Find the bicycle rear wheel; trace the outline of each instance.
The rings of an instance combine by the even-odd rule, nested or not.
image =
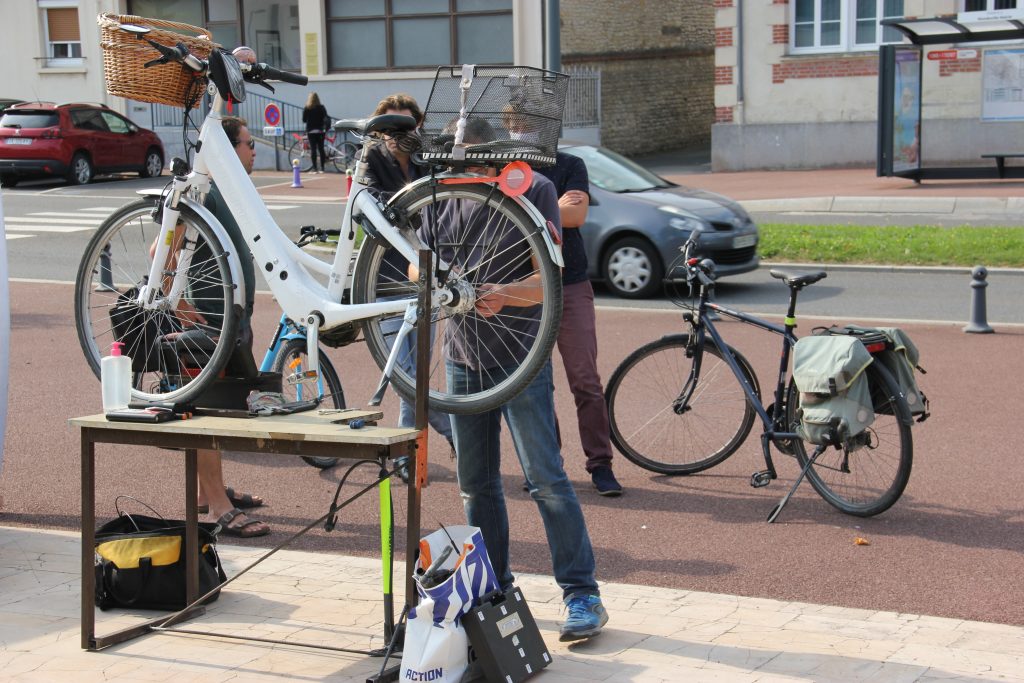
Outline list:
[[[678,412],[679,398],[689,378],[696,356],[687,358],[688,334],[663,337],[636,350],[622,362],[609,379],[606,391],[612,442],[632,462],[650,471],[670,475],[686,475],[702,471],[721,463],[739,448],[751,430],[756,414],[736,377],[723,359],[721,350],[710,340],[706,340],[701,358],[700,377],[682,413]],[[756,377],[746,359],[733,349],[733,353],[746,380],[759,397],[760,392]]]
[[[335,409],[341,409],[346,407],[342,385],[333,366],[322,348],[319,351],[319,372],[320,380],[316,386],[283,382],[282,391],[288,401],[301,401],[316,398],[321,399],[321,405],[328,404]],[[272,367],[274,372],[279,372],[283,378],[302,370],[307,366],[307,344],[305,339],[295,338],[287,341],[279,350]],[[338,459],[325,456],[301,456],[304,461],[313,466],[322,469],[334,466]]]
[[[520,393],[549,360],[562,316],[561,276],[550,256],[539,228],[522,208],[495,188],[475,185],[421,186],[400,196],[394,208],[397,215],[406,217],[402,230],[417,230],[425,241],[442,245],[436,254],[452,267],[441,276],[440,288],[456,294],[451,305],[434,305],[428,390],[430,407],[444,412],[464,414],[485,411],[500,406]],[[415,301],[418,286],[409,280],[407,261],[391,246],[369,237],[363,244],[355,267],[353,302],[360,303],[399,298]],[[384,368],[403,315],[399,313],[365,320],[364,334],[373,359]],[[391,382],[399,393],[411,400],[416,392],[415,348],[400,349]],[[495,315],[485,317],[474,309],[485,282],[509,297],[510,303]],[[528,279],[534,284],[534,303],[515,298],[510,286]],[[459,372],[459,382],[448,380],[448,369]],[[438,237],[439,225],[446,234]]]
[[[289,148],[288,155],[289,162],[298,159],[301,171],[306,172],[312,170],[313,164],[309,145],[306,139],[304,138],[295,141]]]
[[[197,244],[181,299],[203,314],[205,322],[191,323],[177,310],[162,308],[147,310],[135,304],[133,292],[147,280],[150,268],[149,250],[162,229],[153,219],[159,201],[149,197],[129,204],[115,212],[100,226],[86,248],[77,274],[75,290],[75,323],[81,347],[92,370],[99,377],[101,356],[108,355],[113,341],[125,342],[124,354],[133,358],[133,399],[141,401],[192,401],[214,381],[234,350],[239,316],[233,302],[233,285],[226,255],[211,227],[183,204],[180,219],[185,227],[184,238]]]
[[[843,448],[826,447],[808,471],[807,476],[813,487],[829,504],[844,513],[862,517],[872,516],[887,510],[900,498],[909,480],[912,463],[911,415],[897,383],[881,362],[872,362],[866,370],[875,409],[875,420],[864,432],[851,438]],[[792,432],[798,425],[799,392],[791,381],[787,399],[787,418]],[[793,446],[800,466],[804,468],[815,445],[794,439]]]

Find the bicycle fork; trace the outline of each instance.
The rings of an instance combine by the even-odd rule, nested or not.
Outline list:
[[[369,406],[379,406],[383,400],[387,388],[390,381],[390,377],[396,363],[404,341],[415,328],[418,318],[417,312],[418,302],[410,301],[406,309],[403,321],[395,337],[377,390],[368,403]]]

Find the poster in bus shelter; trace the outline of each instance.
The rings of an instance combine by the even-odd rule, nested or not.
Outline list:
[[[982,100],[981,121],[1017,121],[1024,120],[1024,49],[990,49],[983,52]]]
[[[892,112],[893,118],[893,171],[897,173],[918,169],[920,165],[921,95],[921,50],[915,49],[896,49]]]

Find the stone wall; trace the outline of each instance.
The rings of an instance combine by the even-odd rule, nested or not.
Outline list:
[[[622,153],[633,155],[694,146],[710,146],[711,127],[715,119],[714,96],[715,64],[714,0],[635,0],[627,3],[620,0],[560,0],[562,66],[581,66],[601,69],[602,143]]]

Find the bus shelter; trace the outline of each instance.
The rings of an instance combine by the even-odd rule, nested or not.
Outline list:
[[[979,149],[979,159],[989,159],[989,163],[970,166],[926,167],[921,164],[927,150],[927,136],[922,134],[922,95],[925,51],[929,46],[942,45],[958,46],[999,41],[1024,41],[1024,23],[1015,19],[990,20],[962,23],[953,18],[938,17],[917,19],[887,19],[880,23],[900,31],[912,44],[886,45],[880,46],[879,71],[876,176],[911,178],[918,183],[925,179],[969,179],[1024,178],[1024,166],[1006,165],[1007,158],[1024,157],[1024,142],[1009,149]],[[992,58],[1005,58],[1020,71],[1024,69],[1024,49],[998,50],[1007,54],[993,54]],[[1024,104],[1024,88],[1003,96],[1019,105]],[[928,58],[942,58],[951,51],[929,51]],[[998,103],[993,103],[987,108],[995,110],[992,116],[999,117]],[[990,105],[988,99],[983,94],[983,105]]]

